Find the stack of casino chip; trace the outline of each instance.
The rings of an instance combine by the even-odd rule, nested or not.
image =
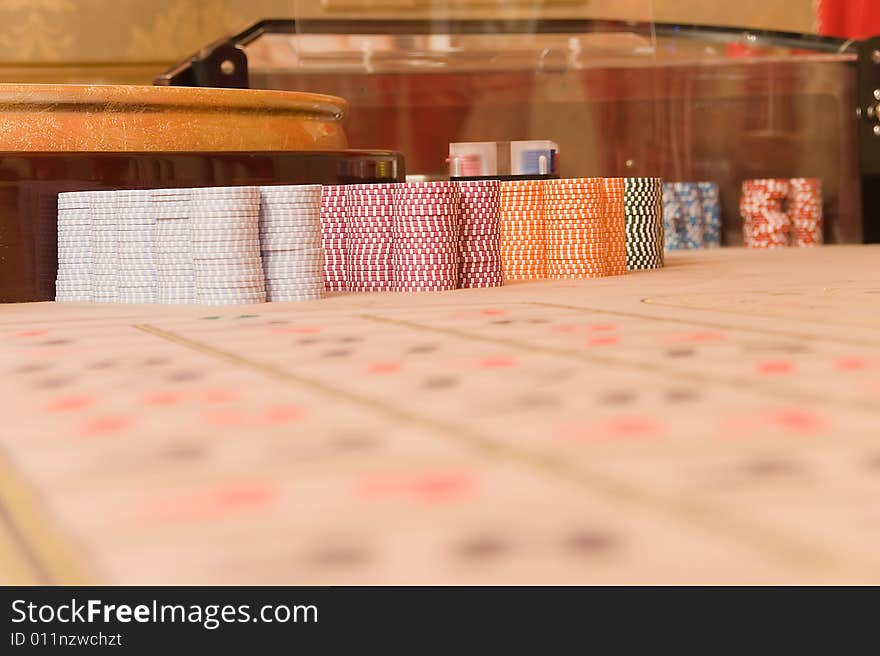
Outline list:
[[[321,202],[322,194],[320,185],[287,185],[283,186],[264,186],[259,189],[260,194],[259,237],[267,300],[281,302],[312,300],[323,298],[325,289],[324,272],[324,252],[322,242],[321,217]]]
[[[694,182],[674,182],[673,188],[678,204],[681,209],[681,221],[679,225],[679,234],[682,248],[688,250],[695,250],[703,248],[704,228],[703,211],[698,184]]]
[[[790,185],[789,180],[775,179],[757,179],[743,181],[740,209],[743,220],[743,234],[746,247],[762,249],[787,247],[790,242],[791,221],[785,210],[784,204],[789,193]]]
[[[149,190],[114,191],[117,235],[118,303],[156,303],[158,290],[156,258],[157,225]]]
[[[664,266],[664,244],[665,220],[663,203],[666,193],[666,187],[659,178],[625,178],[626,241],[627,266],[630,271],[656,269]]]
[[[484,288],[501,286],[503,282],[499,234],[500,184],[499,180],[480,180],[458,182],[460,195],[459,240],[459,287],[464,288]]]
[[[789,180],[788,213],[792,223],[793,233],[793,245],[800,247],[811,247],[823,244],[823,205],[821,181],[814,179],[796,178]]]
[[[702,211],[703,229],[703,248],[719,248],[721,244],[722,221],[719,186],[714,182],[697,182]]]
[[[189,210],[191,190],[183,188],[179,189],[155,189],[150,192],[151,202],[157,225],[156,230],[157,240],[156,249],[157,302],[164,304],[191,304],[196,302],[195,278],[190,231]]]
[[[443,181],[439,182],[418,182],[398,184],[394,188],[393,267],[394,273],[394,292],[446,291],[458,288],[459,262],[459,188],[455,182]]]
[[[267,300],[260,249],[259,219],[261,196],[257,187],[213,187],[192,189],[189,214],[196,297],[198,303],[215,305],[263,303]]]
[[[119,299],[119,268],[117,256],[117,230],[116,197],[114,191],[97,191],[89,193],[91,222],[92,289],[94,301],[116,303]]]
[[[58,194],[57,232],[58,264],[56,280],[56,301],[92,301],[91,212],[88,192],[71,192]]]
[[[326,290],[330,292],[347,291],[346,276],[346,245],[347,201],[346,185],[327,185],[322,188],[321,201],[321,219],[322,241],[324,252],[324,278]]]
[[[543,201],[543,184],[541,180],[500,181],[500,200],[499,227],[503,277],[505,281],[539,280],[546,277],[547,271],[546,248],[547,248]]]
[[[608,245],[607,256],[607,275],[613,276],[626,274],[628,270],[627,259],[626,219],[625,204],[625,180],[621,178],[604,178],[605,207]]]
[[[548,179],[544,185],[543,201],[546,235],[546,277],[554,280],[605,277],[608,272],[608,220],[606,213],[604,182],[602,178]]]
[[[666,251],[674,251],[683,249],[685,240],[684,233],[684,213],[673,183],[663,183],[662,188],[663,220],[664,234],[664,247]]]
[[[348,292],[368,292],[391,291],[394,285],[393,250],[393,230],[395,217],[393,183],[349,185],[347,189],[346,273]]]

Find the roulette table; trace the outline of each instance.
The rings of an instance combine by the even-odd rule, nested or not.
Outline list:
[[[869,583],[878,577],[880,465],[880,299],[878,246],[849,246],[761,251],[735,248],[670,253],[664,269],[594,280],[538,281],[420,295],[335,293],[320,301],[228,307],[33,303],[0,305],[3,428],[0,432],[0,580],[6,583],[310,584],[417,583]]]

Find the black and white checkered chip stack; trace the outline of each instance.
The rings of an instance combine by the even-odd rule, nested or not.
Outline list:
[[[117,223],[117,239],[116,243],[118,274],[118,303],[155,303],[157,299],[156,244],[156,220],[153,210],[149,190],[114,191],[113,200]]]
[[[189,215],[196,302],[213,305],[261,303],[267,301],[260,247],[259,223],[261,196],[258,187],[211,187],[191,190]]]
[[[625,178],[626,245],[627,266],[630,271],[663,268],[664,262],[663,186],[660,178]]]
[[[346,264],[347,194],[345,185],[327,185],[322,188],[321,210],[322,242],[324,250],[324,274],[326,290],[330,292],[347,291]]]
[[[322,193],[320,185],[261,186],[260,242],[267,297],[268,301],[285,302],[321,299],[325,292],[324,272],[324,255],[321,226],[321,201]]]
[[[156,236],[157,303],[165,304],[192,304],[196,302],[195,277],[192,255],[189,215],[190,189],[158,189],[150,191],[151,202],[157,225]]]
[[[88,302],[93,300],[92,283],[91,224],[91,212],[88,192],[70,192],[58,194],[57,234],[58,238],[58,266],[56,280],[56,302]]]

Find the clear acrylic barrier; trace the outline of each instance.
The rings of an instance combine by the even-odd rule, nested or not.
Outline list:
[[[745,32],[654,25],[651,0],[631,2],[583,2],[575,0],[487,2],[401,0],[297,2],[295,28],[289,33],[265,33],[245,44],[251,87],[313,91],[343,96],[350,104],[346,127],[351,147],[395,149],[406,155],[408,173],[440,178],[446,175],[449,142],[548,139],[560,144],[559,171],[562,176],[659,176],[676,181],[716,180],[721,186],[726,244],[742,244],[738,207],[741,180],[762,177],[817,177],[823,181],[828,242],[859,242],[862,236],[856,129],[856,56],[810,39],[802,49],[796,34],[770,45]]]

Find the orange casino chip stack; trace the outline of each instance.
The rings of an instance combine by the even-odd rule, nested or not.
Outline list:
[[[811,247],[821,245],[823,241],[823,222],[822,189],[821,181],[817,179],[796,178],[789,180],[788,213],[793,231],[793,245],[799,247]]]
[[[504,281],[518,281],[543,279],[546,275],[545,231],[543,205],[543,183],[539,180],[518,180],[514,181],[502,181],[500,191],[500,211],[499,220],[502,266]]]
[[[604,182],[606,221],[606,227],[608,239],[607,264],[607,275],[614,276],[628,273],[627,259],[626,236],[625,185],[625,178],[605,178]]]
[[[608,274],[608,236],[604,182],[602,178],[578,178],[545,181],[544,204],[547,234],[547,278],[554,279],[598,278]]]
[[[790,246],[791,217],[786,213],[784,206],[790,190],[790,182],[784,179],[756,179],[743,181],[740,209],[743,220],[743,235],[745,245],[750,248],[770,249]]]

